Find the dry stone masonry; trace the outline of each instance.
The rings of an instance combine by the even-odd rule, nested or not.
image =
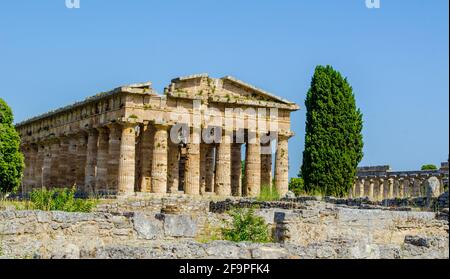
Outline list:
[[[290,113],[300,108],[293,103],[229,76],[217,79],[201,74],[174,79],[161,96],[154,92],[149,82],[125,86],[88,98],[84,101],[32,118],[16,125],[21,136],[26,165],[23,183],[23,191],[28,192],[35,188],[48,187],[69,187],[75,185],[81,191],[88,193],[129,195],[136,192],[167,193],[185,193],[189,195],[212,194],[223,196],[258,196],[262,182],[269,183],[272,179],[272,158],[271,145],[276,143],[275,168],[275,187],[283,195],[288,191],[288,140],[293,134],[290,128]],[[246,170],[245,181],[241,182],[241,151],[245,147],[245,162]]]

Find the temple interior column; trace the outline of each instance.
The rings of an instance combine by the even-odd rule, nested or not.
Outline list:
[[[167,193],[167,166],[168,156],[168,135],[167,131],[168,127],[165,125],[154,125],[155,129],[153,145],[153,151],[151,179],[152,193]]]
[[[151,124],[147,124],[143,126],[141,133],[141,163],[141,172],[140,191],[145,192],[151,192],[151,181],[152,167],[153,145],[154,135],[153,130]]]
[[[289,136],[283,135],[278,135],[276,155],[275,168],[275,184],[277,191],[280,196],[284,196],[288,191],[288,171],[289,167],[288,148],[288,142]]]
[[[49,188],[52,186],[51,183],[52,174],[51,170],[52,166],[52,155],[51,151],[50,142],[46,142],[44,143],[43,144],[43,150],[44,158],[43,156],[42,176],[42,181],[43,187]]]
[[[85,186],[85,174],[87,158],[87,141],[86,136],[83,131],[82,133],[81,133],[77,136],[76,159],[76,183],[78,187],[78,189],[84,191],[84,192],[88,192],[88,190]]]
[[[97,152],[97,147],[98,139],[99,135],[97,129],[88,129],[87,150],[86,158],[85,173],[85,191],[90,194],[95,193],[96,191],[95,179],[96,175]]]
[[[241,154],[242,144],[240,143],[232,143],[231,156],[231,192],[233,196],[241,196],[242,194],[242,178],[241,180],[242,172],[242,165],[241,158],[242,158]]]
[[[382,178],[380,178],[378,182],[377,192],[376,199],[377,200],[382,200],[384,195],[384,184],[385,180]]]
[[[254,132],[248,132],[248,139],[246,145],[245,171],[245,195],[252,197],[258,197],[260,193],[261,179],[261,169],[260,142],[258,133]],[[279,185],[277,183],[277,191]]]
[[[119,171],[118,169],[118,193],[122,195],[128,195],[134,193],[135,178],[135,146],[136,142],[135,135],[135,129],[136,124],[132,123],[123,123],[122,128],[120,146]]]
[[[199,195],[200,191],[200,143],[188,142],[186,148],[185,174],[184,181],[184,188],[185,194],[192,195]]]
[[[109,131],[108,155],[107,176],[107,185],[109,190],[115,193],[118,192],[119,167],[119,162],[121,145],[122,127],[120,124],[113,123],[113,124],[108,125]]]
[[[231,196],[231,140],[230,136],[229,131],[227,132],[223,129],[221,141],[217,146],[217,160],[215,181],[214,186],[216,194],[220,196]]]
[[[375,183],[373,179],[370,179],[369,182],[369,187],[368,198],[371,200],[375,199],[374,198],[374,183]]]
[[[213,144],[208,144],[207,147],[207,152],[205,156],[205,171],[206,169],[205,178],[205,191],[208,192],[215,192],[214,189],[214,183],[215,163],[215,145]]]
[[[179,181],[179,163],[180,157],[178,144],[173,143],[169,138],[168,157],[168,165],[167,184],[168,192],[171,193],[178,193]]]
[[[96,181],[95,179],[96,191],[97,193],[108,194],[107,180],[108,166],[108,161],[109,129],[104,127],[97,128],[99,134],[98,141],[97,160]]]
[[[69,140],[67,136],[61,136],[60,139],[60,145],[58,163],[59,161],[59,174],[57,179],[58,187],[65,188],[69,188],[73,185],[69,185],[68,182],[67,176],[69,175]]]

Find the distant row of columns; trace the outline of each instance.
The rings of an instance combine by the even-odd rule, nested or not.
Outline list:
[[[415,177],[362,177],[357,179],[349,194],[350,197],[367,197],[373,200],[379,200],[397,198],[405,198],[426,196],[427,189],[425,189],[424,184],[425,180],[429,177],[421,176],[417,176]],[[441,177],[437,177],[440,182],[440,193],[444,193],[444,184]]]
[[[178,193],[180,184],[180,146],[169,141],[169,125],[141,125],[136,139],[136,123],[114,123],[109,125],[87,129],[77,134],[66,135],[48,140],[23,146],[26,164],[23,181],[25,191],[41,187],[69,187],[76,185],[78,189],[90,193],[108,193],[131,194],[136,191],[158,193]],[[261,145],[258,134],[254,133],[255,139],[244,143],[234,143],[225,139],[225,132],[222,141],[214,144],[198,143],[187,143],[185,147],[186,152],[185,157],[183,190],[185,194],[194,195],[213,193],[222,196],[259,196],[262,185],[272,186],[272,180],[279,194],[284,195],[288,190],[288,136],[278,134],[275,161],[275,176],[272,175],[272,153],[261,152],[262,148],[270,148],[267,144]],[[242,177],[242,149],[245,144],[245,166],[244,181]]]

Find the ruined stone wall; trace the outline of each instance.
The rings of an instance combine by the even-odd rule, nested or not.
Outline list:
[[[227,214],[208,211],[208,201],[195,200],[190,203],[188,199],[179,198],[180,207],[176,206],[172,200],[133,201],[125,200],[99,206],[96,213],[78,213],[4,210],[0,212],[0,257],[9,258],[264,258],[448,258],[448,208],[446,219],[438,212],[387,210],[390,208],[362,209],[357,207],[308,199],[296,203],[295,209],[279,208],[287,202],[267,203],[265,208],[257,210],[257,214],[265,219],[270,226],[276,243],[265,244],[235,243],[224,241],[210,241],[211,231],[219,230],[231,219]],[[217,208],[210,207],[217,212]]]

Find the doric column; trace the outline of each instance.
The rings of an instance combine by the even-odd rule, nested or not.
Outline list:
[[[390,199],[394,198],[394,177],[393,179],[392,177],[388,179],[388,198]]]
[[[414,196],[414,192],[415,178],[413,177],[409,177],[405,186],[405,197],[409,198]]]
[[[406,197],[405,196],[405,183],[406,183],[404,178],[402,177],[400,177],[398,181],[398,193],[397,197],[402,198]]]
[[[207,144],[207,152],[205,156],[205,166],[206,171],[205,178],[205,191],[208,192],[214,192],[214,179],[215,159],[214,161],[215,155],[215,147],[213,144],[209,144],[208,146]]]
[[[414,196],[416,197],[420,197],[421,195],[421,191],[422,179],[421,177],[417,177],[416,179],[415,177],[414,183],[415,181],[414,186]]]
[[[186,147],[186,156],[185,169],[184,188],[185,194],[192,195],[199,195],[200,191],[200,144],[198,143],[189,142]]]
[[[371,179],[369,181],[369,189],[368,198],[372,200],[374,199],[374,181],[375,180]]]
[[[119,124],[114,123],[109,125],[108,124],[109,132],[108,155],[107,177],[107,181],[108,189],[116,194],[118,191],[119,167],[120,150],[121,146],[121,142],[122,128]]]
[[[77,167],[78,163],[77,158],[77,153],[78,139],[75,135],[71,135],[69,138],[68,155],[69,159],[68,160],[68,167],[67,182],[69,186],[77,185],[77,189],[80,189],[78,184],[77,181]],[[84,168],[84,163],[82,165]]]
[[[289,166],[288,151],[288,140],[291,136],[282,135],[278,135],[277,146],[275,166],[275,185],[278,193],[283,196],[287,193],[288,189],[288,170]]]
[[[257,133],[253,133],[249,132],[248,139],[246,146],[245,171],[245,187],[244,192],[246,196],[254,197],[258,197],[260,193],[261,179],[261,162],[260,149],[261,151],[259,135]]]
[[[58,159],[59,165],[59,174],[57,178],[57,181],[58,187],[65,188],[69,188],[74,185],[69,184],[67,177],[69,174],[69,141],[68,137],[64,136],[63,135],[60,139],[59,155]]]
[[[377,190],[376,200],[382,200],[384,195],[384,184],[385,180],[384,178],[380,178],[378,181],[378,185]]]
[[[153,145],[153,152],[151,180],[152,192],[155,193],[167,193],[167,169],[168,141],[168,134],[167,132],[168,126],[159,124],[154,126],[155,128],[154,138]]]
[[[36,168],[38,153],[38,146],[35,144],[30,144],[29,164],[29,184],[28,191],[34,188],[38,185],[39,185],[39,176],[37,170],[36,172]]]
[[[231,192],[233,196],[241,196],[242,194],[242,178],[241,180],[242,172],[242,159],[241,152],[242,144],[240,143],[234,143],[232,144],[231,155]]]
[[[141,155],[141,172],[140,191],[145,192],[151,192],[151,181],[152,167],[153,145],[154,135],[153,130],[151,124],[147,124],[142,127],[141,136],[141,151],[140,149]]]
[[[231,139],[229,134],[223,129],[221,142],[217,146],[217,160],[214,189],[215,187],[215,193],[220,196],[231,196]]]
[[[365,179],[363,178],[359,180],[359,197],[364,197],[364,191]]]
[[[204,143],[201,143],[200,146],[200,179],[200,194],[203,195],[206,191],[206,158],[208,151],[209,147],[208,144]]]
[[[272,155],[271,153],[263,154],[269,150],[271,150],[270,145],[270,141],[269,143],[262,146],[263,147],[265,152],[261,154],[261,186],[270,187],[268,188],[272,189]]]
[[[48,188],[52,187],[51,186],[51,174],[52,160],[52,156],[50,146],[50,142],[47,142],[43,143],[41,148],[43,156],[42,165],[42,169],[41,173],[42,177],[41,178],[42,186]]]
[[[85,172],[85,191],[90,194],[96,192],[95,179],[96,173],[97,151],[98,135],[98,131],[95,129],[88,130],[87,150]]]
[[[97,193],[108,194],[107,180],[108,164],[108,158],[109,130],[105,127],[99,127],[97,129],[99,133],[98,141],[97,162],[96,181],[95,179],[96,191]]]
[[[77,137],[77,143],[75,161],[76,159],[76,183],[79,189],[85,192],[89,192],[85,185],[85,175],[87,159],[87,140],[86,136],[83,131],[82,134],[81,132]]]
[[[135,129],[136,124],[132,123],[123,123],[122,126],[121,138],[120,147],[120,154],[118,174],[118,194],[126,195],[134,193],[135,177],[135,146],[136,142],[135,135]]]
[[[50,182],[49,186],[53,188],[57,187],[60,188],[64,187],[64,185],[60,185],[58,184],[59,182],[58,178],[60,175],[59,167],[60,165],[59,157],[60,153],[60,148],[59,139],[54,139],[51,141],[50,148],[51,157],[50,174]]]
[[[179,181],[179,161],[180,159],[179,148],[177,144],[171,143],[173,142],[169,139],[168,161],[168,171],[167,180],[168,186],[167,184],[168,192],[171,193],[178,193]]]

